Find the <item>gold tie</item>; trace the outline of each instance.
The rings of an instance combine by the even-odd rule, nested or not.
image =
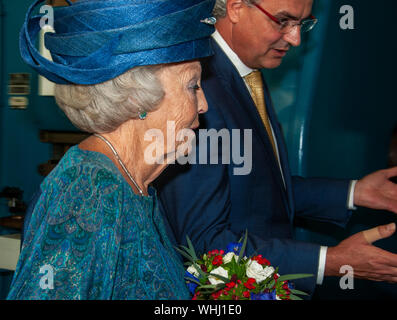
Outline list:
[[[255,71],[244,77],[244,78],[251,90],[251,95],[253,100],[260,115],[268,135],[273,148],[274,153],[277,159],[277,155],[275,143],[271,127],[269,118],[267,112],[265,102],[263,85],[261,73],[260,71]]]

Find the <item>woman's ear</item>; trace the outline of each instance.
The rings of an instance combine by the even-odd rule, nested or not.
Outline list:
[[[240,19],[240,12],[244,5],[243,0],[227,0],[227,4],[226,6],[227,12],[227,16],[229,20],[233,23],[238,23]]]

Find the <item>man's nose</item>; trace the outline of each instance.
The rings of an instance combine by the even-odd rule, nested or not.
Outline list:
[[[300,45],[301,43],[301,29],[300,25],[296,25],[291,31],[283,36],[283,39],[289,43],[292,46],[296,47]]]

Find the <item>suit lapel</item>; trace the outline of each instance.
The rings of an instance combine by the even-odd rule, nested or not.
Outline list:
[[[294,217],[294,205],[292,187],[292,183],[289,164],[288,161],[288,154],[283,134],[280,127],[274,108],[269,89],[268,88],[265,79],[263,79],[264,87],[265,99],[268,116],[273,129],[279,153],[280,162],[283,173],[288,200],[290,215],[291,224]]]
[[[244,81],[241,77],[236,69],[218,45],[213,40],[215,55],[211,60],[211,66],[216,76],[222,83],[223,87],[236,102],[228,111],[235,114],[235,118],[238,118],[241,124],[239,129],[252,129],[254,134],[258,135],[263,144],[266,157],[265,161],[272,167],[272,173],[279,187],[284,190],[284,186],[278,162],[274,154],[271,142],[258,111]],[[273,110],[270,110],[269,117],[273,128],[276,128],[275,133],[280,153],[280,158],[285,176],[289,176],[286,180],[290,181],[288,163],[283,159],[286,155],[285,148],[282,142],[280,131],[275,121],[276,117]],[[290,194],[290,182],[286,182],[287,192],[282,192],[286,206],[288,209],[290,218],[292,215],[291,210],[293,205],[288,203],[293,200]],[[265,101],[268,109],[272,109],[270,96],[268,91],[265,89]],[[252,151],[255,152],[255,146],[253,146]]]

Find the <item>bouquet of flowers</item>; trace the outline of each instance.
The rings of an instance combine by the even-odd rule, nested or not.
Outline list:
[[[314,276],[310,274],[302,274],[278,275],[278,268],[274,268],[267,259],[260,255],[255,255],[249,258],[244,255],[247,239],[247,231],[243,242],[230,243],[225,250],[214,250],[210,251],[198,258],[191,241],[187,236],[188,247],[180,246],[177,250],[189,261],[184,264],[188,266],[185,276],[185,280],[194,300],[303,300],[297,295],[308,295],[305,293],[295,289],[293,284],[289,281]]]

